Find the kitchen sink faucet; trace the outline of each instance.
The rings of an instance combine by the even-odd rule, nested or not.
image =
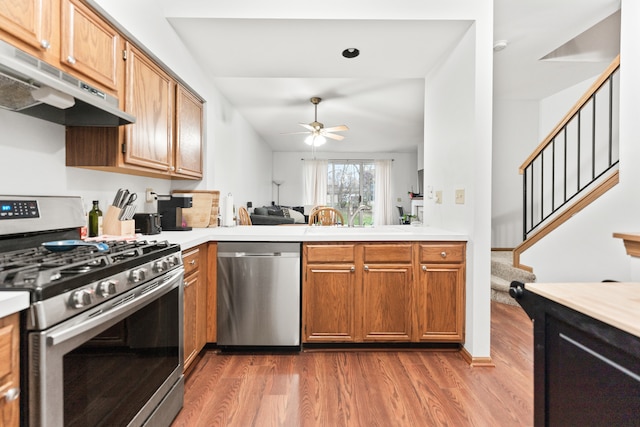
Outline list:
[[[354,222],[356,215],[357,215],[362,211],[366,211],[364,210],[370,211],[371,207],[367,205],[363,204],[357,208],[349,218],[348,221],[348,226],[350,227],[354,227]]]

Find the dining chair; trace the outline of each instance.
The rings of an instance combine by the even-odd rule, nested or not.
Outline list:
[[[323,226],[330,225],[344,224],[344,220],[343,216],[340,211],[334,208],[328,207],[321,207],[314,210],[310,215],[308,225],[321,225]]]
[[[252,224],[250,216],[247,210],[244,206],[240,206],[238,209],[238,221],[239,225],[246,225],[251,226]]]

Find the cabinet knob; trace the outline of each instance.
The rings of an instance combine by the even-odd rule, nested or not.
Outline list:
[[[426,265],[422,265],[422,271],[426,271],[425,272],[427,271],[427,266]]]
[[[364,271],[369,271],[369,266],[367,265],[364,266]]]
[[[50,47],[50,42],[48,40],[44,39],[40,41],[40,45],[42,49],[48,50]]]
[[[355,266],[351,266],[350,269],[351,272],[355,272]]]
[[[196,264],[196,260],[194,259],[189,262],[190,265],[194,265]]]
[[[76,61],[75,57],[71,56],[68,56],[67,58],[67,62],[70,64],[74,65],[76,62]]]
[[[8,390],[7,391],[4,396],[4,398],[6,402],[10,402],[15,400],[19,397],[20,393],[20,389],[16,387],[17,388],[12,388]]]
[[[190,285],[189,284],[186,280],[183,280],[183,287],[186,288]]]
[[[442,258],[446,258],[447,254],[444,250],[443,252],[440,253],[442,254],[440,254]]]
[[[170,166],[169,169],[171,171],[175,171],[175,167],[174,166]]]

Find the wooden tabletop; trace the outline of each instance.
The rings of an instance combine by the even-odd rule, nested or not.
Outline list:
[[[640,338],[640,283],[616,282],[596,283],[528,283],[524,286],[530,291],[585,314]]]

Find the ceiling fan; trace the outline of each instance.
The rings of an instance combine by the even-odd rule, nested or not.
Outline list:
[[[328,138],[340,141],[344,139],[344,136],[331,133],[334,132],[346,131],[350,129],[345,125],[334,126],[325,128],[323,123],[318,122],[317,117],[317,107],[322,99],[318,97],[311,97],[310,101],[314,106],[314,121],[308,124],[302,123],[298,123],[303,127],[308,130],[303,132],[293,132],[288,134],[309,134],[305,139],[305,144],[315,147],[322,145],[326,142],[326,138]]]

